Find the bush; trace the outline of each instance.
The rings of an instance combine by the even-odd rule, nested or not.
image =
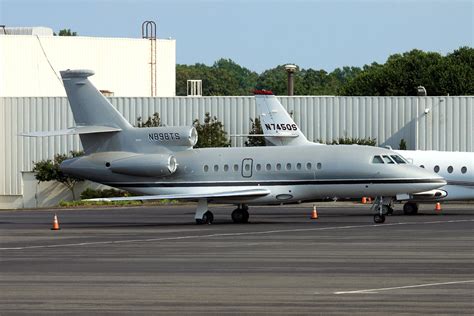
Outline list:
[[[329,144],[334,145],[351,144],[363,145],[372,146],[376,146],[376,138],[364,138],[366,139],[358,138],[343,137],[336,139],[331,142],[326,143]]]
[[[85,189],[81,194],[81,199],[88,199],[103,198],[120,197],[124,197],[131,196],[131,194],[126,191],[125,191],[114,189],[95,190],[90,188]]]

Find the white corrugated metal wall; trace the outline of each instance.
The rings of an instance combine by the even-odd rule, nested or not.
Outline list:
[[[401,138],[406,139],[409,149],[461,151],[474,151],[474,97],[317,97],[279,97],[284,105],[293,115],[295,120],[310,140],[330,141],[339,137],[377,138],[378,145],[390,145],[397,149]],[[58,97],[30,97],[12,98],[0,98],[0,195],[22,195],[21,172],[31,170],[32,162],[53,157],[55,153],[65,153],[71,150],[80,150],[80,143],[78,137],[68,136],[58,136],[41,139],[18,137],[19,132],[64,129],[73,125],[73,120],[66,98]],[[191,125],[194,119],[199,118],[202,122],[205,112],[209,112],[223,122],[228,135],[249,133],[250,119],[256,116],[254,97],[192,97],[156,98],[131,98],[113,97],[111,101],[126,118],[134,124],[139,116],[146,118],[155,112],[159,112],[163,123],[169,126],[176,125]],[[232,138],[233,144],[241,147],[246,138]]]

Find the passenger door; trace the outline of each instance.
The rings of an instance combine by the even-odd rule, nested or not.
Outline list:
[[[249,158],[245,158],[242,162],[242,169],[241,167],[242,173],[242,177],[248,178],[252,177],[253,161],[253,159]]]

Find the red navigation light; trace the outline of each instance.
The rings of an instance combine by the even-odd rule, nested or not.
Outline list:
[[[269,90],[265,90],[261,89],[263,90],[255,90],[252,92],[256,95],[273,95],[273,92]]]

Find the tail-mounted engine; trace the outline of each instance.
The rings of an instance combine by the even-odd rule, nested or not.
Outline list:
[[[112,172],[122,174],[146,177],[161,177],[173,174],[177,169],[178,165],[176,159],[173,155],[165,154],[148,154],[144,155],[137,155],[108,162],[106,165]]]

